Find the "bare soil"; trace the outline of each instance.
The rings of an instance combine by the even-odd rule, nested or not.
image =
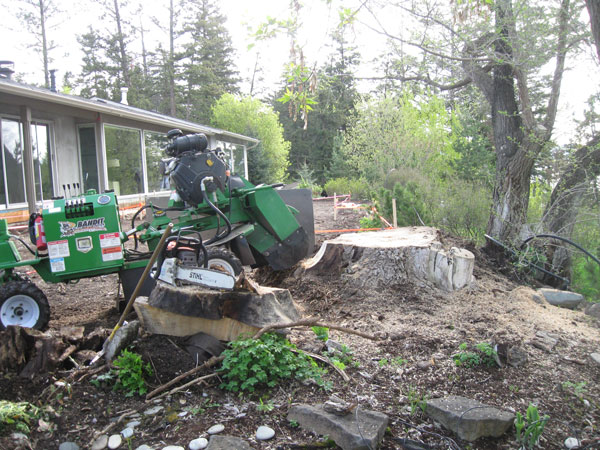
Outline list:
[[[318,448],[324,440],[293,426],[285,419],[290,403],[318,403],[333,393],[364,408],[387,413],[391,421],[381,449],[403,448],[398,439],[409,438],[434,448],[449,448],[448,436],[465,449],[518,449],[512,430],[499,439],[481,439],[469,445],[436,424],[421,412],[418,400],[449,395],[463,395],[501,408],[524,413],[531,402],[538,406],[540,413],[551,416],[540,442],[540,448],[559,449],[567,437],[579,437],[588,448],[598,448],[600,413],[600,369],[588,355],[599,350],[599,322],[579,311],[571,311],[532,302],[529,289],[518,284],[499,272],[497,264],[469,244],[447,235],[442,238],[450,243],[471,249],[476,255],[475,283],[469,288],[448,294],[419,282],[361,292],[338,278],[308,279],[294,276],[294,270],[276,273],[263,269],[254,271],[253,277],[263,284],[288,288],[305,316],[314,315],[325,321],[387,336],[376,342],[332,331],[331,338],[350,347],[357,365],[346,368],[351,380],[346,384],[331,370],[328,379],[334,384],[331,392],[294,381],[244,398],[218,389],[218,379],[187,389],[161,401],[166,413],[143,418],[132,442],[132,449],[144,443],[159,449],[168,444],[187,447],[189,441],[202,435],[213,424],[224,423],[225,433],[245,438],[255,449],[283,449]],[[33,424],[29,442],[34,449],[57,449],[61,442],[72,441],[87,449],[94,433],[101,430],[125,410],[143,411],[150,406],[140,397],[126,398],[120,393],[94,387],[87,379],[71,382],[70,390],[60,390],[45,403],[55,409],[48,426]],[[69,325],[84,325],[87,334],[100,327],[112,328],[119,316],[115,306],[118,289],[116,275],[98,277],[70,285],[44,284],[34,272],[27,273],[48,296],[52,309],[50,332]],[[143,334],[133,347],[156,369],[149,388],[153,389],[196,365],[182,348],[179,339]],[[462,342],[472,345],[482,342],[518,345],[527,351],[529,361],[521,367],[471,368],[457,367],[452,358]],[[12,373],[0,375],[0,399],[35,402],[48,398],[48,388],[57,381],[82,377],[70,366],[60,371],[25,380]],[[339,210],[337,221],[333,220],[332,201],[314,201],[316,230],[357,228],[364,210]],[[323,347],[311,330],[294,330],[288,336],[300,348],[319,352]],[[531,345],[537,331],[553,333],[560,337],[555,348],[549,352]],[[268,425],[276,431],[275,439],[265,442],[255,441],[254,434],[258,425]],[[7,437],[0,437],[0,448],[14,448],[14,442]],[[340,233],[317,234],[317,244]],[[273,405],[272,411],[261,411],[260,402]],[[576,390],[563,383],[583,384]],[[111,431],[117,432],[125,427],[120,424]],[[181,411],[189,411],[185,417],[177,416]]]

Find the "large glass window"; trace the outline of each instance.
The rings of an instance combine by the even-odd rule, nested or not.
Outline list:
[[[165,173],[168,162],[164,153],[164,149],[168,142],[166,134],[146,131],[144,135],[148,184],[148,192],[162,191],[170,189],[169,180]]]
[[[50,147],[50,127],[45,124],[32,124],[31,126],[33,159],[34,163],[34,174],[36,194],[37,200],[44,200],[51,199],[53,195],[52,166]]]
[[[94,126],[80,126],[78,130],[81,162],[83,183],[83,190],[94,189],[99,192],[97,157],[96,147],[95,128]]]
[[[117,195],[124,195],[142,193],[144,192],[142,167],[141,150],[140,130],[129,129],[105,125],[106,159],[109,189],[113,189]]]
[[[25,194],[25,188],[23,168],[23,160],[22,129],[21,125],[18,121],[6,119],[1,119],[1,129],[2,161],[2,192],[1,199],[3,204],[8,204],[23,203],[26,201]]]

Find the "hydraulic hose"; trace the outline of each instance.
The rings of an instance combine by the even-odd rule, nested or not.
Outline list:
[[[592,254],[587,250],[578,244],[566,238],[557,235],[547,234],[539,234],[530,237],[523,241],[521,248],[522,249],[527,243],[536,238],[549,238],[559,240],[567,243],[575,247],[584,253],[597,263],[600,267],[600,260]]]
[[[132,218],[131,225],[131,229],[135,228],[135,221],[140,213],[144,210],[149,208],[153,208],[152,205],[144,205],[136,211]],[[138,246],[138,242],[137,235],[138,234],[134,233],[134,249],[137,250]]]
[[[219,240],[224,238],[230,234],[232,229],[231,223],[225,214],[217,207],[211,202],[207,195],[206,190],[205,182],[212,180],[212,177],[207,177],[202,180],[201,185],[201,190],[203,199],[215,213],[219,216],[224,220],[227,227],[227,231],[220,235],[216,234],[215,236],[205,243],[205,245],[209,245]]]

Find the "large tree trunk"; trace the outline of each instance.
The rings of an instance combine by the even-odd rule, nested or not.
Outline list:
[[[522,226],[526,221],[529,196],[530,177],[537,149],[525,143],[524,128],[515,96],[514,70],[510,62],[512,58],[512,50],[509,40],[509,23],[512,18],[512,8],[510,0],[498,1],[496,7],[496,26],[500,33],[495,43],[496,55],[506,63],[496,65],[493,70],[493,80],[491,102],[494,143],[497,156],[496,169],[496,180],[493,195],[493,205],[486,233],[504,242],[511,242],[515,240]]]
[[[589,12],[591,27],[592,34],[595,42],[597,54],[600,61],[600,0],[586,0],[586,4]]]
[[[544,212],[542,229],[548,233],[570,238],[577,219],[577,213],[582,199],[589,191],[590,183],[600,175],[600,136],[596,136],[584,146],[577,150],[562,176],[552,192],[550,200]],[[551,262],[550,270],[563,277],[571,278],[571,260],[570,255],[564,243],[559,243],[558,246],[549,246],[546,252],[547,261]],[[561,281],[547,275],[543,282],[555,286]]]

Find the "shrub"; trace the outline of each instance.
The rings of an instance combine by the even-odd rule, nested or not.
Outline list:
[[[382,188],[379,193],[379,202],[381,205],[383,215],[387,218],[393,217],[393,198],[396,198],[396,207],[398,226],[417,226],[423,223],[427,224],[431,219],[428,209],[424,200],[425,196],[417,183],[413,182],[409,182],[404,184],[397,183],[392,190]]]
[[[303,353],[296,354],[291,350],[297,348],[286,339],[274,333],[265,333],[260,339],[244,338],[231,342],[228,349],[222,353],[225,358],[219,371],[225,380],[220,386],[224,389],[234,392],[253,392],[260,386],[275,387],[281,380],[293,378],[301,380],[313,377],[321,386],[326,386],[321,377],[325,371],[319,368],[313,360]]]
[[[368,183],[362,179],[349,179],[345,177],[335,178],[328,181],[324,186],[325,191],[331,196],[335,193],[338,194],[352,194],[352,199],[369,200],[371,196],[371,190]]]

